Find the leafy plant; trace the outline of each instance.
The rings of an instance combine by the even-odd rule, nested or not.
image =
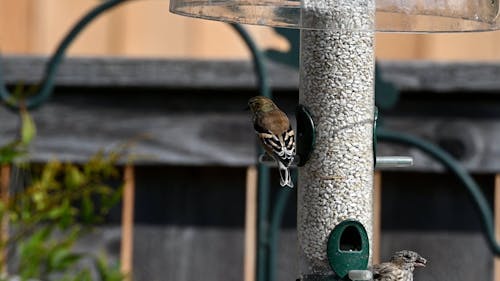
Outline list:
[[[10,223],[9,237],[0,238],[0,252],[4,252],[12,272],[23,280],[53,280],[74,281],[95,280],[95,276],[104,281],[119,281],[124,279],[118,268],[109,264],[104,258],[88,253],[74,251],[74,244],[95,225],[103,222],[110,209],[118,203],[121,198],[121,188],[113,188],[109,183],[121,175],[115,165],[123,154],[123,148],[109,153],[100,152],[90,158],[88,162],[80,166],[69,163],[62,163],[55,160],[37,168],[33,168],[35,176],[23,190],[12,195],[6,200],[0,201],[0,221]],[[21,128],[18,139],[0,147],[0,164],[10,164],[27,154],[28,148],[36,133],[35,124],[26,110],[20,110]],[[1,280],[10,280],[8,276]]]

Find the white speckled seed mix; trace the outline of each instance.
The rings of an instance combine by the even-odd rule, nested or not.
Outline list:
[[[372,139],[374,104],[374,32],[370,31],[374,24],[374,0],[337,1],[331,0],[305,0],[302,15],[303,20],[318,22],[318,26],[326,26],[355,29],[350,31],[301,30],[301,58],[300,103],[306,106],[312,114],[316,127],[316,146],[307,164],[299,169],[298,210],[298,233],[301,256],[301,275],[330,273],[326,255],[326,246],[329,234],[336,225],[347,219],[355,219],[361,222],[367,230],[371,246],[372,230],[372,207],[373,163]]]

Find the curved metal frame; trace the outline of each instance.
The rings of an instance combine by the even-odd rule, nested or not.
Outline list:
[[[57,73],[58,68],[69,46],[85,27],[97,17],[108,10],[116,6],[130,0],[108,0],[94,8],[78,21],[68,33],[61,42],[55,52],[46,65],[43,78],[39,90],[32,96],[23,101],[21,101],[7,90],[5,82],[2,77],[1,68],[0,69],[0,99],[4,101],[6,105],[13,109],[18,109],[22,102],[24,106],[30,109],[36,108],[49,99],[53,92],[55,76]]]

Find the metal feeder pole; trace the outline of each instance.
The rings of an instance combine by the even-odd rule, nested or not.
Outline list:
[[[372,222],[373,213],[372,201],[374,164],[373,147],[374,97],[374,32],[375,2],[371,0],[305,0],[301,16],[302,21],[311,21],[331,28],[323,30],[301,29],[300,74],[300,103],[308,109],[315,123],[316,135],[315,146],[307,163],[299,168],[298,187],[298,230],[300,261],[299,267],[302,280],[324,280],[338,271],[331,268],[327,254],[327,246],[332,230],[342,222],[350,220],[358,222],[365,228],[368,240],[366,260],[371,260]]]

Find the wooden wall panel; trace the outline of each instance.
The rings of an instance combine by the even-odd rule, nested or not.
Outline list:
[[[0,51],[3,53],[24,53],[28,51],[28,47],[29,21],[28,23],[29,15],[29,9],[28,9],[30,0],[18,0],[14,1],[10,0],[0,0]]]
[[[224,23],[188,18],[169,13],[169,1],[142,0],[122,4],[96,20],[82,33],[69,50],[69,55],[114,55],[160,57],[189,57],[206,59],[215,58],[219,59],[223,58],[227,59],[249,57],[246,47],[233,30]],[[99,0],[76,0],[68,1],[52,0],[36,1],[22,0],[18,1],[0,0],[0,36],[2,44],[2,50],[6,53],[47,54],[52,53],[62,38],[81,16],[97,4]],[[253,36],[258,40],[260,46],[281,49],[287,49],[287,43],[269,28],[263,27],[248,27]],[[16,31],[11,26],[16,26]]]
[[[376,34],[376,54],[377,58],[384,59],[402,60],[413,59],[419,59],[422,55],[422,50],[421,46],[422,36],[413,34],[403,34],[381,33]]]
[[[112,29],[114,33],[119,33],[120,37],[115,39],[115,43],[116,47],[115,52],[119,55],[148,56],[162,56],[181,57],[187,55],[187,41],[188,35],[186,30],[188,18],[172,15],[169,14],[169,5],[168,1],[131,1],[131,3],[127,3],[120,7],[116,14],[119,19],[115,21]]]
[[[30,8],[32,11],[32,20],[30,23],[30,32],[28,35],[31,41],[29,52],[37,54],[45,54],[53,52],[63,37],[76,22],[79,18],[98,3],[98,0],[75,1],[45,0],[43,1],[30,1]],[[109,47],[108,28],[110,16],[103,16],[90,24],[79,36],[69,50],[69,54],[84,54],[88,55],[101,54],[109,54]]]
[[[377,47],[376,52],[378,58],[383,59],[417,59],[447,61],[479,61],[500,60],[500,31],[493,32],[463,33],[441,34],[377,34],[377,38],[376,43]]]
[[[131,56],[178,57],[192,57],[204,59],[223,58],[229,59],[240,58],[248,56],[246,47],[235,32],[226,23],[184,17],[169,13],[169,1],[137,1],[125,5],[119,12],[121,19],[121,31],[119,25],[116,29],[124,36],[117,54]],[[288,44],[269,28],[249,26],[248,29],[259,42],[259,46],[286,49]]]
[[[248,52],[243,43],[229,26],[223,23],[182,17],[168,12],[168,1],[150,0],[141,0],[123,4],[91,24],[80,36],[70,50],[70,55],[113,55],[159,57],[217,59],[239,59],[248,57]],[[32,0],[0,0],[0,52],[9,53],[47,54],[52,52],[62,37],[81,16],[97,4],[100,0],[73,0],[69,1],[53,0],[36,1]],[[377,34],[376,54],[379,59],[478,60],[500,60],[500,32],[486,32],[484,33],[449,34]],[[265,27],[249,26],[248,29],[257,40],[260,46],[286,49],[288,44],[271,29]]]
[[[422,53],[425,59],[434,60],[478,60],[482,61],[489,60],[500,60],[500,32],[494,32],[463,33],[443,34],[421,35],[423,37],[422,42],[423,48]]]

